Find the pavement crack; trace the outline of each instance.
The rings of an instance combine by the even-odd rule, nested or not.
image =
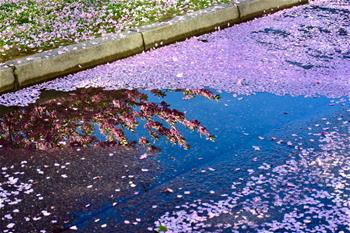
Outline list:
[[[142,32],[138,32],[141,34],[143,46],[143,51],[146,51],[146,48],[144,36]]]
[[[236,4],[234,5],[236,6],[238,13],[238,18],[240,22],[242,22],[241,13],[240,7]]]
[[[16,72],[16,66],[15,65],[11,66],[11,67],[14,78],[14,90],[18,90],[19,88],[19,83],[18,76]]]

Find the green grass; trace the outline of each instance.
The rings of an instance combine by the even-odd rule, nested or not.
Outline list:
[[[194,11],[206,8],[214,5],[231,2],[229,0],[122,0],[118,1],[114,0],[53,0],[49,1],[35,0],[23,0],[17,3],[12,0],[5,0],[5,2],[0,4],[0,62],[66,45],[99,37],[108,33],[117,33],[121,31],[165,20]]]

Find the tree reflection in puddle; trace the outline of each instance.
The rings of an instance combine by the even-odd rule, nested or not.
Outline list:
[[[190,148],[179,129],[180,124],[186,128],[197,132],[208,140],[216,139],[199,121],[187,119],[184,113],[175,109],[171,109],[169,104],[164,101],[159,103],[150,101],[147,94],[138,90],[104,90],[96,88],[89,89],[82,89],[23,108],[17,108],[0,118],[0,145],[18,148],[29,148],[43,150],[68,146],[75,147],[100,146],[113,145],[117,144],[127,146],[133,145],[137,143],[144,145],[150,150],[156,150],[152,142],[163,137],[173,144],[177,144],[185,149]],[[184,95],[184,100],[199,96],[203,96],[211,100],[216,100],[220,98],[208,90],[202,89],[195,90],[181,90]],[[127,136],[127,131],[134,132],[141,123],[149,134],[138,136],[138,142],[130,140]],[[166,95],[166,91],[152,90],[151,94],[163,99]]]
[[[164,100],[168,91],[153,90],[149,92],[136,90],[123,90],[81,89],[70,93],[53,93],[46,93],[38,103],[25,107],[10,109],[0,117],[0,160],[2,175],[0,179],[0,192],[1,198],[0,207],[5,225],[0,224],[1,229],[31,232],[61,232],[75,227],[71,223],[77,213],[97,210],[101,209],[114,216],[119,216],[117,205],[148,192],[156,183],[157,178],[163,169],[156,159],[140,160],[156,149],[154,142],[162,138],[185,149],[189,146],[180,130],[187,129],[195,131],[209,140],[215,139],[198,120],[189,120],[183,112],[172,108]],[[219,100],[218,96],[207,90],[181,90],[184,100],[200,96],[213,100]],[[110,220],[99,217],[100,225],[104,226]]]

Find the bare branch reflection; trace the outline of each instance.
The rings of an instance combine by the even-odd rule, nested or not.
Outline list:
[[[151,150],[156,149],[152,143],[164,136],[170,142],[188,150],[189,146],[179,129],[180,125],[197,132],[208,140],[215,140],[214,136],[197,120],[188,120],[183,112],[171,108],[164,100],[159,103],[149,101],[147,93],[136,90],[104,90],[96,89],[82,89],[24,108],[19,108],[4,115],[0,120],[0,145],[18,148],[29,148],[43,150],[68,146],[79,147],[113,145],[117,144],[128,146],[138,143],[146,146]],[[211,100],[216,100],[220,98],[208,90],[199,89],[197,90],[183,90],[184,100],[199,96],[203,96]],[[137,128],[141,123],[149,134],[139,136],[135,132]],[[152,90],[152,94],[163,99],[166,95],[166,91]],[[126,135],[127,131],[134,132],[138,138],[138,142],[130,140]]]

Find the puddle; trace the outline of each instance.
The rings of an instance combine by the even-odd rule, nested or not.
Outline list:
[[[338,99],[280,96],[264,93],[243,97],[208,89],[196,90],[155,90],[151,91],[137,90],[106,91],[99,89],[80,89],[70,93],[44,92],[40,101],[27,107],[14,107],[1,115],[1,188],[2,229],[6,232],[26,230],[53,232],[77,231],[86,232],[143,232],[165,227],[171,232],[243,232],[280,230],[317,232],[334,227],[337,231],[349,229],[347,196],[350,189],[347,184],[350,153],[349,140],[350,101],[346,98]],[[151,118],[163,126],[178,130],[181,140],[174,140],[174,136],[164,129],[148,130],[147,126]],[[110,136],[112,132],[123,132],[123,137]],[[196,123],[197,129],[188,122]],[[86,125],[82,129],[82,120]],[[139,143],[144,140],[148,143]]]

